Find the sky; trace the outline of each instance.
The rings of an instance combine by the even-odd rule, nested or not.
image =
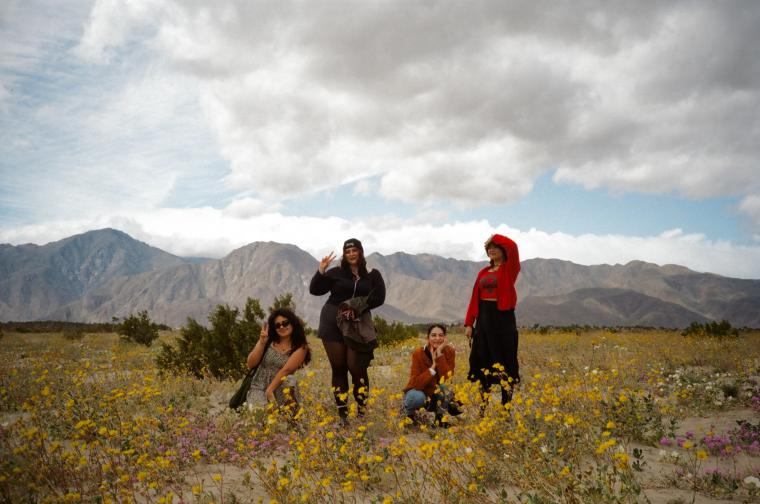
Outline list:
[[[0,244],[46,243],[89,230],[110,227],[179,256],[219,258],[252,241],[292,243],[320,258],[353,236],[363,241],[366,253],[429,253],[468,260],[486,260],[482,242],[496,231],[518,242],[521,258],[556,258],[582,264],[624,264],[635,259],[742,278],[760,279],[760,57],[760,3],[751,0],[727,2],[698,0],[535,2],[501,1],[377,1],[369,2],[216,0],[4,0],[0,5]]]

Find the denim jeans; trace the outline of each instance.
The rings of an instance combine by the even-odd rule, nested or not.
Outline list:
[[[429,411],[445,414],[453,397],[453,393],[444,386],[440,384],[433,395],[428,399],[424,392],[414,389],[409,390],[404,394],[403,401],[403,406],[406,414],[410,415],[419,409],[423,408]]]

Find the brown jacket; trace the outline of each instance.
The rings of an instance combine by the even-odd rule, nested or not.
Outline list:
[[[443,354],[436,361],[436,374],[432,376],[429,370],[433,363],[430,352],[426,348],[417,348],[412,355],[412,360],[409,380],[406,386],[403,390],[405,392],[412,389],[423,391],[429,398],[434,392],[436,387],[442,378],[450,379],[453,374],[455,366],[455,351],[449,344],[443,348]]]

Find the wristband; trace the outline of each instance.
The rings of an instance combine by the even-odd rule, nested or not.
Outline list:
[[[433,377],[434,376],[437,374],[435,369],[431,367],[430,369],[429,367],[429,371]]]

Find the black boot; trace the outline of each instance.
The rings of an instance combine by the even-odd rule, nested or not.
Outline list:
[[[462,408],[463,406],[461,402],[456,400],[452,400],[449,404],[447,410],[449,411],[447,411],[450,416],[457,416],[462,414],[463,412]]]
[[[444,416],[440,413],[436,413],[434,421],[434,426],[440,428],[447,429],[451,426],[450,425],[448,421],[444,420]]]
[[[338,405],[339,424],[344,427],[348,426],[349,425],[348,416],[348,404]]]
[[[366,403],[367,401],[368,389],[366,394],[359,391],[361,387],[365,387],[363,379],[359,387],[354,386],[353,394],[356,401],[357,407],[357,415],[360,417],[364,417],[366,413]]]
[[[502,387],[501,396],[501,402],[502,406],[506,405],[507,403],[511,402],[513,394],[513,390],[510,386],[509,388]]]

